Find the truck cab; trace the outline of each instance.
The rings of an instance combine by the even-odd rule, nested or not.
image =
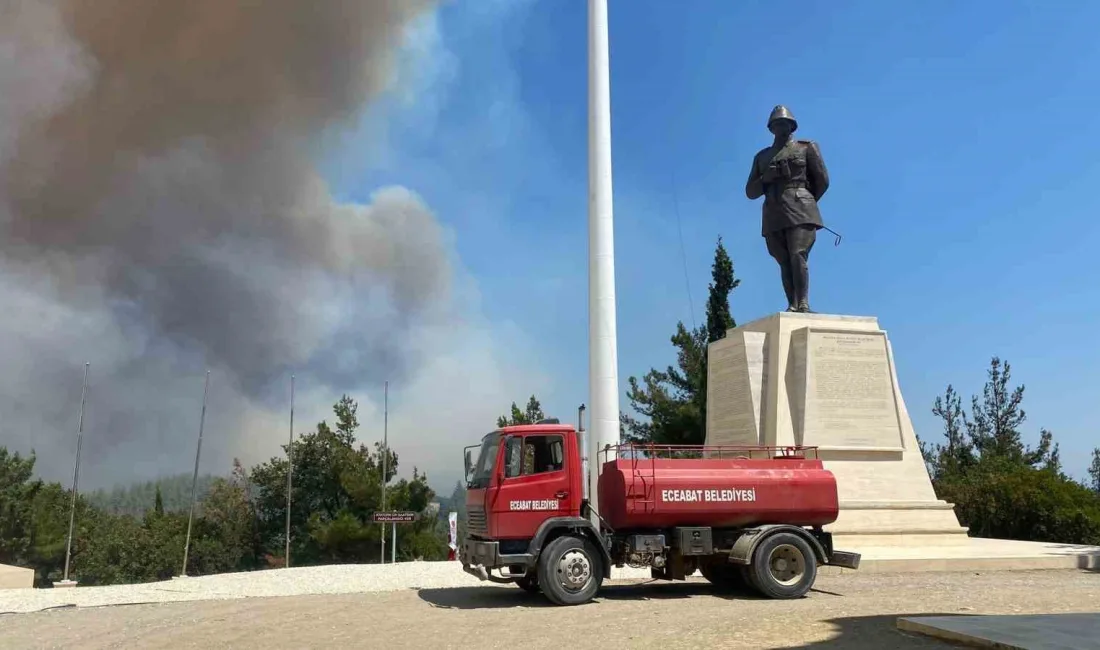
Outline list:
[[[539,591],[537,560],[549,544],[564,536],[570,537],[579,548],[559,559],[563,570],[574,577],[561,588],[567,590],[574,584],[591,584],[594,572],[602,578],[610,575],[610,559],[598,532],[582,512],[585,498],[582,446],[582,438],[572,426],[549,421],[536,424],[504,427],[484,435],[475,455],[472,449],[466,451],[467,487],[466,496],[467,536],[460,554],[464,569],[482,579],[505,583],[512,582],[529,591]],[[502,576],[491,575],[492,569],[500,569]]]
[[[468,483],[467,497],[468,529],[471,533],[485,535],[497,540],[530,540],[544,520],[550,517],[579,517],[582,495],[581,474],[569,469],[579,467],[580,451],[572,427],[550,424],[510,426],[489,434],[483,438],[475,470]]]

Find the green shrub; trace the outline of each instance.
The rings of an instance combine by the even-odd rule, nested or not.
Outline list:
[[[954,504],[961,523],[969,527],[971,536],[993,538],[1073,544],[1100,544],[1100,495],[1059,472],[986,459],[960,476],[937,481],[936,488],[939,497]]]

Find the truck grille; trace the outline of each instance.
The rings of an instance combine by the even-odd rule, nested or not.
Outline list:
[[[475,534],[487,534],[487,526],[485,509],[481,506],[468,506],[467,511],[467,532]]]

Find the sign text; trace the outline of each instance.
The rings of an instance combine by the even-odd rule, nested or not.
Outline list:
[[[510,510],[517,511],[533,511],[558,510],[558,500],[512,500],[509,504]]]
[[[416,520],[417,513],[412,512],[374,512],[372,518],[375,523],[408,523]]]
[[[667,502],[723,502],[756,501],[756,491],[754,487],[745,489],[688,489],[684,490],[672,489],[661,490],[661,500]]]

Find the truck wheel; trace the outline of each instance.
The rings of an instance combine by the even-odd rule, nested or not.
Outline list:
[[[700,570],[704,578],[721,590],[737,590],[742,589],[747,585],[742,565],[731,564],[723,559],[707,560],[701,563]]]
[[[537,593],[540,589],[538,581],[537,574],[532,572],[516,580],[516,584],[525,591],[531,593]]]
[[[591,600],[599,590],[603,577],[602,557],[592,543],[586,539],[570,536],[563,536],[553,540],[542,551],[538,560],[538,585],[550,601],[559,605],[576,605],[585,603]]]
[[[776,533],[763,540],[755,549],[749,571],[749,576],[754,587],[765,597],[776,599],[791,599],[803,597],[815,583],[817,567],[816,557],[808,543],[801,537],[792,533]]]

